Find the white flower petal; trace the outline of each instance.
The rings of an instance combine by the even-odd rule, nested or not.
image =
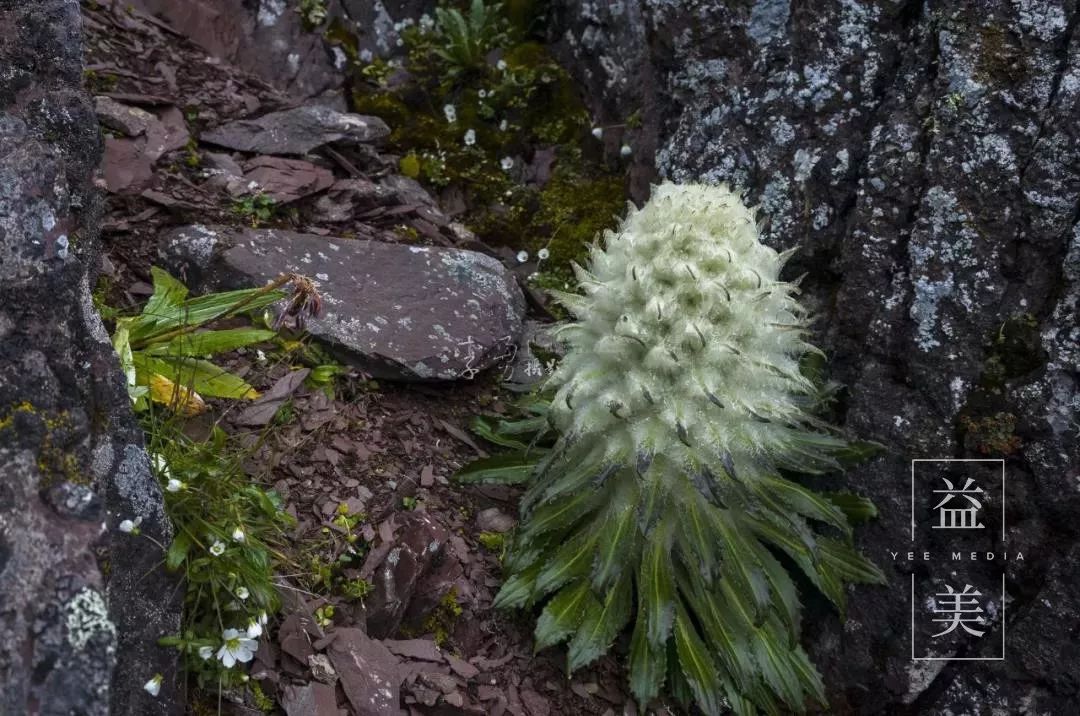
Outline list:
[[[527,261],[530,255],[525,251],[520,251],[516,256],[518,262],[523,263]]]
[[[156,675],[142,687],[152,696],[155,697],[159,696],[160,689],[163,679],[162,675]]]
[[[121,532],[128,533],[132,533],[135,527],[135,523],[131,520],[125,519],[119,524],[118,528]]]

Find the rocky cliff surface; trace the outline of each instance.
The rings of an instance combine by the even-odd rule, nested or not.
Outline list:
[[[121,520],[141,518],[142,535],[167,544],[171,533],[111,345],[91,301],[100,202],[91,181],[102,149],[94,111],[83,91],[79,4],[73,0],[21,3],[0,1],[0,250],[0,713],[156,714],[176,711],[174,656],[156,645],[158,637],[179,629],[175,584],[161,572],[162,553],[151,542],[116,530]],[[160,699],[154,700],[142,687],[158,672],[165,678]]]
[[[832,376],[848,386],[839,407],[847,430],[887,444],[889,454],[850,474],[848,483],[874,498],[882,516],[857,538],[867,554],[889,569],[890,587],[853,591],[848,623],[814,618],[807,642],[825,678],[834,712],[970,712],[972,705],[1009,712],[1068,713],[1079,683],[1067,664],[1080,605],[1075,564],[1080,551],[1075,516],[1080,508],[1078,426],[1080,228],[1080,142],[1075,131],[1080,85],[1076,3],[1051,0],[972,1],[680,2],[631,0],[615,3],[560,3],[553,39],[594,96],[596,111],[605,121],[641,116],[633,145],[656,149],[656,171],[669,178],[732,183],[759,205],[767,242],[779,249],[800,247],[789,276],[807,273],[803,286],[821,316],[815,331],[830,352]],[[970,579],[993,579],[1002,572],[1001,553],[1026,553],[1006,569],[1006,662],[911,662],[909,575],[914,572],[917,590],[940,582],[953,565],[893,561],[889,552],[925,548],[947,560],[948,540],[909,541],[911,458],[1005,458],[1007,510],[1005,544],[986,533],[979,550],[996,552],[998,561],[964,565]],[[952,656],[984,657],[1000,653],[1001,623],[992,636]],[[645,150],[636,157],[646,174],[654,156]]]

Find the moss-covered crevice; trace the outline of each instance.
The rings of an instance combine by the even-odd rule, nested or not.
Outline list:
[[[351,103],[356,111],[381,117],[392,129],[388,145],[398,154],[401,173],[416,179],[457,207],[460,219],[486,243],[528,253],[530,257],[546,249],[537,279],[540,284],[560,285],[570,277],[570,262],[583,259],[586,247],[624,211],[627,193],[625,164],[620,157],[604,157],[601,128],[594,128],[578,87],[532,32],[540,9],[536,2],[517,2],[500,5],[475,3],[467,7],[444,3],[434,15],[401,22],[402,58],[363,60],[356,55],[356,44],[345,26],[331,23],[326,37],[340,46],[356,63]]]
[[[1033,315],[1025,313],[1011,316],[987,339],[986,358],[978,383],[968,396],[966,403],[957,415],[956,429],[959,440],[966,450],[987,456],[1004,457],[1014,454],[1023,446],[1025,429],[1017,417],[1018,410],[1009,401],[1007,390],[1008,383],[1040,369],[1046,362],[1046,355],[1041,343],[1039,322]]]

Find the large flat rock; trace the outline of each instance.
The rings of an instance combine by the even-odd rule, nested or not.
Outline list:
[[[238,287],[263,284],[284,272],[300,273],[315,281],[324,300],[323,315],[307,324],[312,334],[356,358],[365,370],[380,378],[407,380],[464,380],[512,355],[522,329],[524,298],[511,273],[498,260],[477,252],[318,236],[278,230],[242,230],[194,225],[170,230],[160,242],[164,263],[209,286]]]
[[[388,135],[390,131],[386,124],[377,117],[338,112],[325,106],[307,105],[270,113],[254,119],[235,120],[200,135],[202,141],[235,150],[260,154],[283,155],[303,155],[321,146],[336,142],[351,144],[376,141]]]

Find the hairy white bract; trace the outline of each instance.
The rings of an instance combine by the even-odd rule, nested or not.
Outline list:
[[[563,434],[575,439],[603,435],[607,461],[618,461],[637,453],[663,454],[690,472],[719,460],[740,462],[786,450],[793,427],[804,420],[805,397],[815,389],[799,370],[799,356],[815,349],[801,339],[807,313],[795,300],[796,287],[777,278],[789,253],[780,253],[761,243],[753,213],[725,186],[661,184],[652,198],[641,210],[632,210],[617,231],[607,231],[604,247],[592,247],[588,269],[576,268],[584,295],[559,295],[578,321],[560,331],[570,350],[548,384],[558,389],[552,407],[553,422]]]

